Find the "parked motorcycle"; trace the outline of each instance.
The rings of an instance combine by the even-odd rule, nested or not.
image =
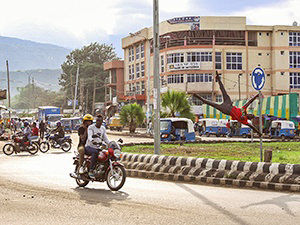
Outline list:
[[[75,152],[76,156],[74,157],[75,173],[71,173],[70,176],[75,179],[77,184],[81,187],[85,187],[90,181],[106,182],[108,186],[112,191],[116,191],[122,188],[125,182],[126,178],[126,171],[123,165],[117,161],[121,160],[122,154],[120,145],[117,142],[113,141],[109,143],[109,144],[107,149],[107,145],[101,142],[97,143],[99,154],[98,152],[98,156],[94,171],[95,179],[91,179],[88,175],[88,169],[91,163],[91,157],[86,155],[83,163],[84,173],[79,175],[79,153]],[[123,143],[123,139],[119,139],[118,142]],[[92,137],[95,138],[95,135]]]
[[[72,146],[72,141],[70,136],[66,136],[62,138],[60,138],[56,141],[54,138],[54,135],[51,135],[50,133],[46,133],[44,138],[46,140],[41,142],[39,147],[41,152],[45,153],[51,148],[49,147],[57,149],[61,148],[64,152],[69,152]]]
[[[4,154],[9,155],[13,154],[13,153],[28,152],[33,155],[37,153],[39,149],[39,146],[37,142],[38,141],[32,140],[32,142],[30,145],[30,141],[25,141],[23,146],[21,143],[22,143],[22,137],[20,134],[16,134],[12,136],[11,142],[8,143],[3,146],[3,150]]]

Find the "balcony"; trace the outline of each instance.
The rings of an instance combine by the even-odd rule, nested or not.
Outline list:
[[[140,91],[127,91],[125,97],[124,95],[126,101],[127,100],[141,100],[146,101],[146,97],[147,98],[145,93],[143,93]]]

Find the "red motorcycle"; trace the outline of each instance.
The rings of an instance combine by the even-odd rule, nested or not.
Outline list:
[[[95,179],[90,178],[88,175],[88,169],[91,163],[91,157],[86,155],[83,163],[84,173],[80,174],[79,171],[79,153],[75,152],[76,156],[74,158],[73,156],[75,168],[75,172],[70,174],[71,178],[75,178],[76,182],[80,187],[84,187],[91,181],[106,182],[108,186],[112,191],[116,191],[122,188],[125,182],[126,178],[126,171],[123,165],[117,161],[121,160],[122,154],[120,145],[117,142],[113,141],[109,143],[108,147],[102,143],[98,143],[98,151],[99,151],[97,160],[94,171]],[[122,139],[119,139],[118,142],[123,143]]]
[[[38,143],[34,141],[30,144],[30,141],[25,141],[23,145],[22,144],[22,136],[19,134],[15,134],[17,135],[13,135],[12,138],[11,142],[8,143],[3,146],[3,150],[4,154],[9,155],[13,154],[13,153],[28,152],[33,155],[37,153],[39,149],[39,147]]]

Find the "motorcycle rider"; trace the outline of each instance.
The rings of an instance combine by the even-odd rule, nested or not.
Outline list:
[[[96,123],[89,126],[88,129],[88,136],[85,147],[85,154],[91,156],[91,162],[88,174],[90,178],[95,179],[94,172],[93,172],[96,162],[98,154],[98,150],[96,150],[100,147],[96,144],[102,141],[104,141],[107,145],[110,142],[107,136],[105,127],[103,125],[102,127],[103,120],[103,116],[99,114],[99,115],[96,116]],[[100,138],[96,138],[92,136],[96,135],[100,136]]]
[[[37,127],[36,122],[33,122],[32,125],[31,133],[28,137],[28,138],[30,141],[31,144],[32,142],[32,140],[38,138],[39,133],[39,129]]]
[[[53,138],[56,143],[58,143],[58,139],[61,138],[63,138],[65,136],[65,132],[60,121],[59,120],[56,124],[56,128],[50,133],[54,133],[54,138]]]
[[[85,146],[88,136],[88,128],[93,122],[93,116],[89,114],[85,114],[83,118],[83,122],[78,130],[79,142],[78,146],[79,158],[79,174],[85,173],[83,168],[82,165],[84,158],[85,150]]]
[[[29,126],[29,124],[26,120],[24,123],[24,127],[23,134],[24,135],[21,142],[21,147],[24,148],[25,148],[24,142],[28,141],[29,139],[30,134],[31,136],[31,130]]]

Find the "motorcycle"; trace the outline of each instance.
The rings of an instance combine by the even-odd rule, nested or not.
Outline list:
[[[13,154],[14,153],[16,154],[22,152],[28,152],[33,155],[37,153],[39,149],[39,145],[38,145],[37,141],[32,140],[31,144],[30,145],[30,141],[25,141],[23,146],[22,144],[22,136],[19,134],[16,134],[12,135],[12,138],[11,142],[8,143],[3,146],[3,150],[4,154],[9,155]]]
[[[88,175],[88,169],[91,163],[91,156],[85,156],[83,164],[84,173],[80,174],[79,171],[79,153],[75,152],[76,156],[73,157],[74,161],[73,165],[75,165],[75,172],[70,174],[71,177],[75,179],[78,186],[80,187],[84,187],[91,181],[106,182],[109,188],[113,191],[117,191],[122,188],[125,182],[126,178],[126,171],[124,165],[118,162],[122,158],[122,154],[120,145],[117,142],[113,141],[109,143],[108,147],[107,149],[107,145],[101,142],[97,143],[98,149],[98,156],[94,171],[95,179],[90,178]],[[119,139],[118,142],[123,143],[123,139]],[[92,136],[95,138],[95,135]]]
[[[42,141],[40,144],[40,151],[44,153],[45,153],[50,149],[50,145],[53,148],[57,149],[61,148],[64,152],[69,152],[72,146],[72,141],[70,136],[66,136],[62,138],[57,139],[57,141],[55,140],[54,135],[49,134],[51,133],[46,133],[44,139],[45,137],[45,141]]]

